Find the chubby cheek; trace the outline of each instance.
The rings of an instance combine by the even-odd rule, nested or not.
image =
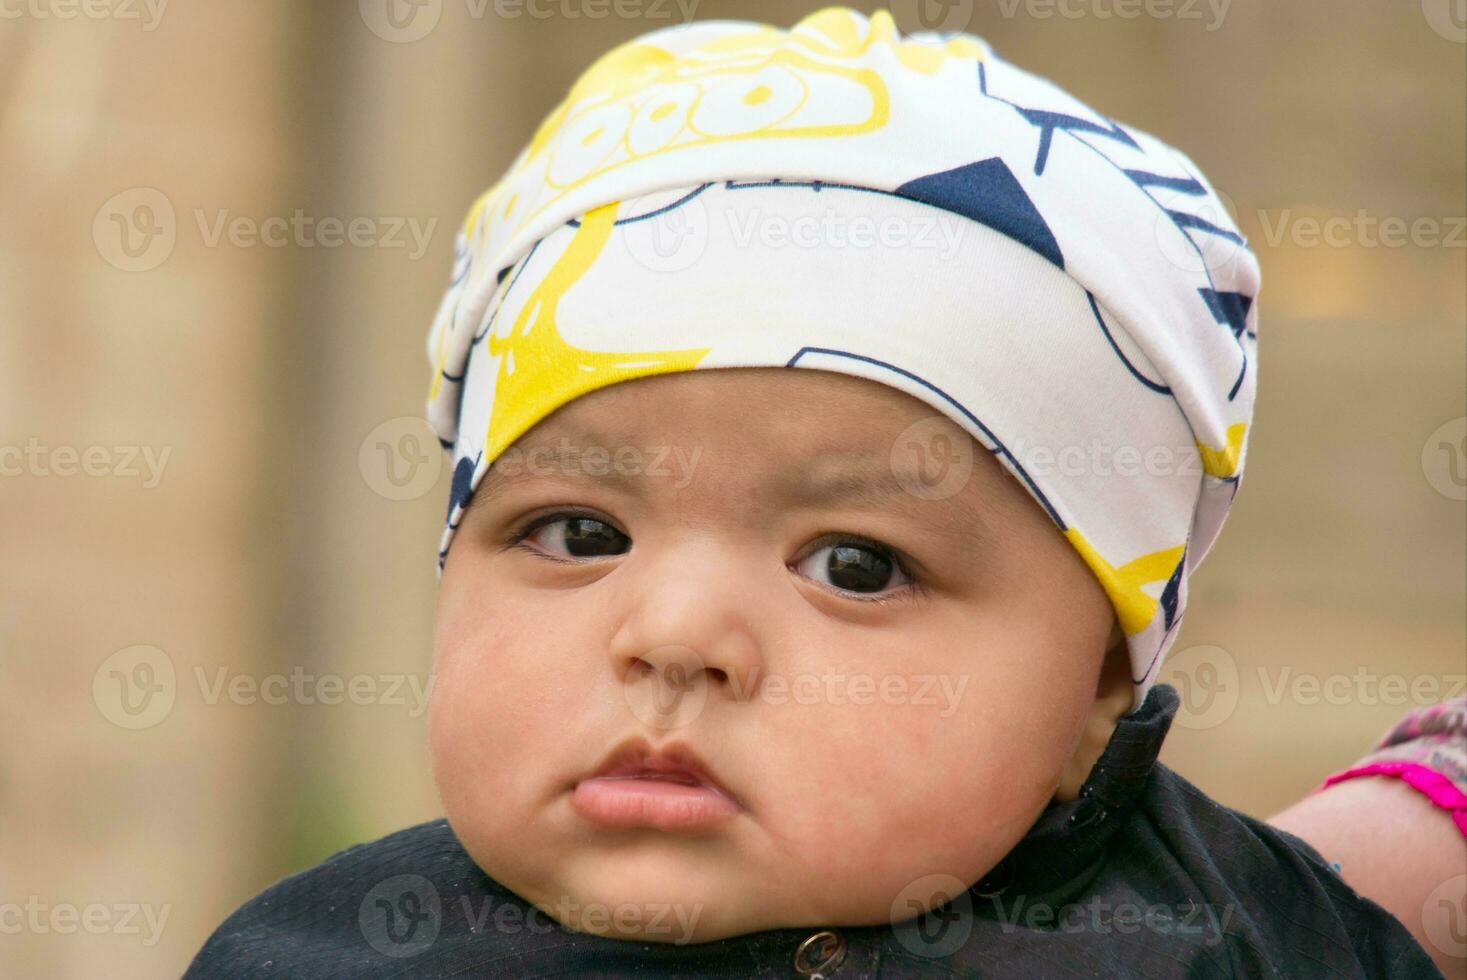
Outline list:
[[[1022,837],[1049,800],[1072,747],[1073,716],[1079,709],[1068,687],[1057,690],[1045,671],[1026,667],[1043,656],[1017,641],[1005,656],[974,664],[972,647],[955,650],[950,661],[927,646],[922,669],[904,673],[899,698],[878,694],[870,704],[824,703],[770,710],[779,770],[788,793],[777,839],[791,880],[811,875],[825,883],[823,900],[839,903],[825,911],[841,921],[881,921],[902,889],[928,874],[949,874],[969,883],[979,880]],[[837,888],[831,881],[853,871]],[[860,863],[848,860],[852,852],[863,855]]]
[[[534,757],[537,750],[550,754],[563,745],[564,720],[584,712],[584,705],[562,701],[585,691],[586,686],[570,674],[577,666],[568,659],[562,631],[545,631],[514,602],[494,602],[494,615],[487,614],[488,604],[468,604],[447,596],[440,604],[435,639],[435,682],[428,715],[429,743],[435,781],[449,819],[469,836],[511,834],[525,823],[528,808],[547,792],[558,759]],[[549,636],[557,637],[554,646],[546,643]]]

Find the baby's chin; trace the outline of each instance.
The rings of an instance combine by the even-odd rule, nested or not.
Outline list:
[[[802,895],[772,893],[767,887],[749,888],[748,883],[725,874],[713,882],[695,874],[667,875],[660,870],[638,874],[614,867],[581,875],[541,895],[532,890],[521,895],[568,929],[614,939],[675,944],[696,944],[780,928],[870,924],[888,921],[885,909],[860,921],[843,917],[817,900]]]
[[[775,929],[874,926],[912,917],[951,896],[940,892],[917,897],[910,886],[928,875],[836,862],[820,875],[807,870],[790,875],[723,851],[711,841],[707,850],[686,847],[687,841],[659,840],[650,835],[644,840],[561,853],[551,869],[497,859],[491,854],[470,853],[485,872],[568,929],[613,939],[674,944],[696,944]],[[963,877],[976,881],[986,869],[978,869]]]
[[[702,943],[751,932],[820,921],[824,909],[801,907],[799,898],[740,872],[738,863],[712,853],[720,848],[710,842],[657,839],[649,833],[640,841],[630,840],[608,847],[574,848],[571,853],[561,852],[549,867],[523,864],[501,851],[491,854],[469,852],[486,873],[568,929],[609,938],[675,944]]]

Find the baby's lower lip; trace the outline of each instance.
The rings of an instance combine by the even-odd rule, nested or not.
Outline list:
[[[736,814],[739,810],[738,804],[714,788],[700,784],[694,785],[648,774],[636,776],[604,776],[583,780],[576,785],[572,795],[572,804],[583,817],[592,823],[607,828],[628,828],[641,827],[669,831],[693,831],[710,827]]]

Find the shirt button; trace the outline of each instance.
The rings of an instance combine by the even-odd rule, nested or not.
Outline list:
[[[797,948],[794,958],[794,968],[796,975],[817,980],[828,977],[843,962],[847,947],[846,940],[838,932],[831,930],[821,930],[810,935]]]

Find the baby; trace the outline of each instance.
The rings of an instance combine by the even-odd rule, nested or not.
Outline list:
[[[822,976],[1388,977],[1439,975],[1399,922],[1345,885],[1308,844],[1213,802],[1155,761],[1178,698],[1155,678],[1186,609],[1188,578],[1218,535],[1242,475],[1256,382],[1258,266],[1207,182],[1185,156],[1000,60],[973,36],[898,35],[888,14],[830,8],[788,29],[711,21],[655,32],[612,50],[586,72],[501,179],[470,211],[428,346],[435,366],[428,417],[456,462],[442,548],[430,734],[433,772],[447,818],[350,849],[271,888],[227,919],[196,958],[189,976]]]

